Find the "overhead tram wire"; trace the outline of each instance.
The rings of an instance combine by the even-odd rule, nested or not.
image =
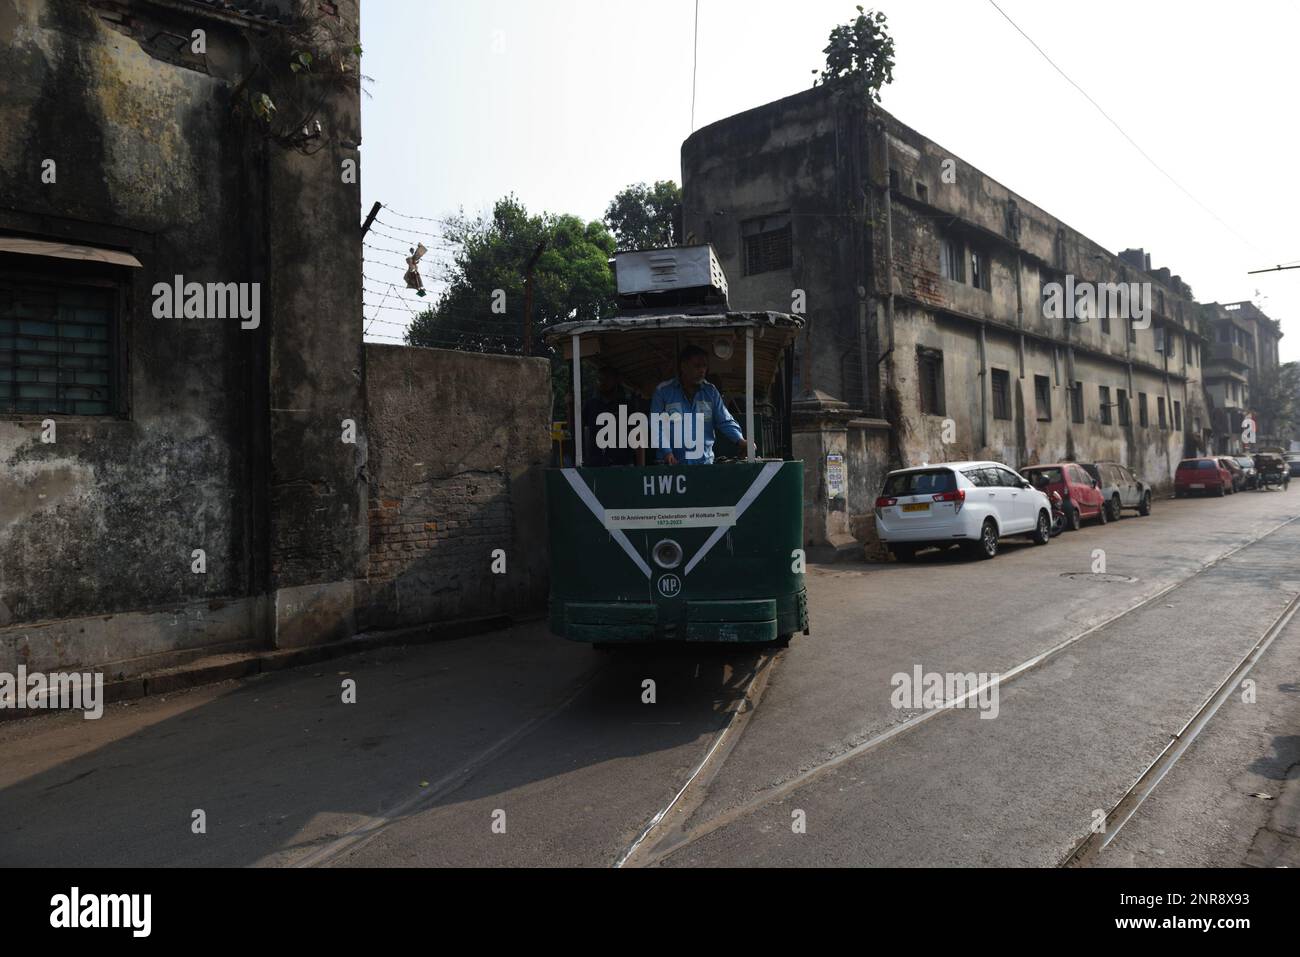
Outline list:
[[[998,4],[995,0],[987,0],[1002,17],[1033,46],[1035,50],[1107,120],[1153,167],[1236,238],[1257,252],[1262,252],[1251,241],[1239,233],[1216,213],[1189,191],[1161,166],[1077,83],[1056,64],[1046,53]]]

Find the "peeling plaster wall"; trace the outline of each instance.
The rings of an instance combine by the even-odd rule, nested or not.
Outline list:
[[[32,646],[37,622],[120,619],[120,626],[60,626],[60,638],[41,645],[44,664],[72,665],[153,655],[197,645],[253,641],[298,644],[338,637],[351,629],[353,582],[364,575],[366,438],[360,316],[359,186],[340,184],[341,160],[359,157],[359,96],[354,89],[332,92],[321,114],[325,147],[310,157],[273,145],[233,114],[232,93],[249,68],[248,36],[243,26],[174,4],[87,2],[80,0],[0,0],[0,232],[130,250],[144,265],[124,274],[121,361],[123,408],[115,417],[56,416],[57,442],[41,443],[41,415],[0,415],[0,668]],[[261,282],[261,326],[242,331],[238,319],[154,319],[152,285],[178,274],[193,282]],[[206,69],[187,68],[149,54],[141,39],[163,28],[182,36],[198,25],[207,31]],[[339,440],[343,418],[357,422],[358,444]],[[0,268],[22,269],[38,257],[0,256]],[[206,550],[207,575],[191,573],[191,551]],[[41,183],[42,159],[57,162],[57,183]],[[355,18],[357,3],[340,2],[340,11]],[[164,625],[142,627],[141,614]],[[94,644],[74,638],[95,631]]]

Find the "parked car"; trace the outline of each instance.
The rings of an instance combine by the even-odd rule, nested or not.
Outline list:
[[[1130,468],[1113,462],[1093,463],[1080,463],[1081,467],[1097,482],[1104,501],[1109,505],[1109,520],[1117,521],[1121,516],[1121,509],[1135,509],[1142,516],[1150,515],[1153,498],[1151,486],[1139,478]]]
[[[992,461],[968,461],[922,466],[890,472],[875,506],[877,534],[899,561],[909,561],[923,548],[959,545],[979,558],[995,558],[1002,537],[1029,534],[1038,546],[1050,542],[1050,504],[1048,498],[1008,466]]]
[[[1084,520],[1095,520],[1099,524],[1106,524],[1109,518],[1109,509],[1100,489],[1100,483],[1077,463],[1057,463],[1030,466],[1023,469],[1022,474],[1038,489],[1048,496],[1054,491],[1061,495],[1066,516],[1066,527],[1071,530],[1078,530]]]
[[[1221,497],[1232,492],[1233,481],[1231,472],[1216,458],[1189,458],[1180,462],[1175,473],[1175,497],[1180,498],[1185,495],[1198,494],[1214,494]]]
[[[1286,453],[1283,457],[1287,463],[1289,470],[1290,477],[1300,477],[1300,453]]]
[[[1241,468],[1244,475],[1244,479],[1242,487],[1245,489],[1255,489],[1258,484],[1258,472],[1256,467],[1254,458],[1248,454],[1241,456],[1235,456],[1234,459]]]
[[[1231,474],[1231,487],[1228,491],[1229,495],[1244,488],[1245,476],[1241,467],[1234,457],[1228,456],[1221,456],[1218,460],[1222,466]]]

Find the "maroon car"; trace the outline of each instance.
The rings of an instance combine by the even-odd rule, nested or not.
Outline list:
[[[1233,475],[1216,457],[1186,459],[1180,462],[1175,473],[1175,497],[1180,498],[1186,495],[1199,494],[1213,494],[1221,497],[1233,491]]]
[[[1067,529],[1078,530],[1084,520],[1095,519],[1098,524],[1107,524],[1108,516],[1103,497],[1097,482],[1078,464],[1071,462],[1031,466],[1021,469],[1021,473],[1033,486],[1049,496],[1054,491],[1061,495]]]

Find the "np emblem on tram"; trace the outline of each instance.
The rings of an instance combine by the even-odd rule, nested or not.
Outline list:
[[[658,579],[658,589],[661,595],[670,598],[676,597],[680,593],[682,585],[681,580],[676,574],[665,574]]]

